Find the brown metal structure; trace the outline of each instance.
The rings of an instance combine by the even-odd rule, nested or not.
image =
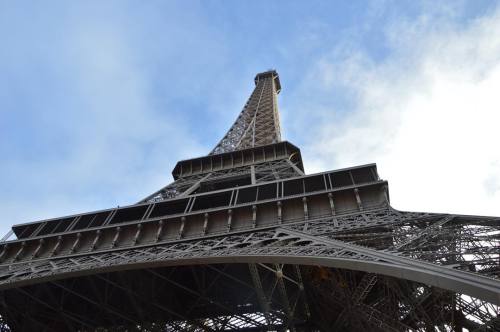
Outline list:
[[[5,331],[465,331],[500,331],[499,308],[500,296],[500,218],[399,211],[389,205],[388,183],[378,177],[376,165],[372,164],[308,175],[304,174],[300,150],[292,144],[281,140],[277,100],[281,87],[277,72],[273,70],[256,75],[255,89],[232,127],[208,156],[178,162],[173,171],[173,182],[134,205],[12,226],[12,239],[4,238],[0,244],[0,330]]]

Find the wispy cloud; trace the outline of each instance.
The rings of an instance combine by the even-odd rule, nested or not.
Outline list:
[[[327,103],[325,97],[318,103],[310,102],[308,106],[321,123],[316,130],[310,132],[309,144],[303,148],[309,172],[377,161],[380,174],[389,180],[393,206],[400,209],[494,215],[500,215],[500,152],[499,148],[500,98],[498,92],[500,81],[500,9],[465,23],[456,21],[456,10],[446,9],[427,12],[412,20],[394,20],[387,22],[385,36],[391,54],[382,61],[377,61],[368,53],[357,47],[337,48],[323,57],[313,69],[306,84],[315,84],[323,96],[329,93],[346,93],[353,105]]]
[[[90,1],[74,3],[5,2],[0,7],[0,232],[15,223],[132,203],[171,181],[170,171],[178,160],[206,154],[230,126],[251,91],[254,73],[273,67],[279,70],[284,88],[280,99],[284,137],[301,146],[308,172],[377,161],[381,175],[389,179],[393,204],[401,209],[452,211],[483,214],[500,214],[495,202],[499,197],[499,150],[495,148],[498,101],[494,88],[498,86],[499,12],[480,14],[486,6],[467,11],[453,3],[437,7],[433,1],[423,5],[390,1],[344,2],[316,2],[314,6],[291,1],[220,4],[216,2],[164,2]]]
[[[193,92],[179,73],[177,81],[180,91],[158,93],[156,83],[158,74],[172,75],[172,69],[162,68],[163,62],[148,63],[137,47],[152,48],[154,43],[140,39],[149,32],[136,27],[119,13],[112,13],[113,8],[89,6],[82,5],[77,8],[61,6],[54,9],[56,13],[48,13],[30,8],[15,8],[3,13],[0,36],[15,35],[4,38],[4,47],[0,54],[0,85],[2,121],[0,147],[3,157],[0,169],[2,176],[0,192],[2,225],[4,229],[15,223],[131,203],[156,190],[171,180],[169,172],[177,160],[202,154],[205,150],[187,124],[188,117],[181,116],[171,100],[188,98]],[[154,58],[158,53],[175,58],[179,53],[177,49],[165,43],[147,55]],[[154,8],[144,15],[149,19],[154,19]],[[157,25],[167,28],[176,22],[162,22]],[[146,19],[138,14],[137,19]],[[173,67],[176,72],[182,68]]]

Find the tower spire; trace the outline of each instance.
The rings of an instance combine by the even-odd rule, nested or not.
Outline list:
[[[260,73],[255,76],[255,88],[236,120],[224,137],[209,154],[217,154],[280,142],[281,141],[280,124],[277,100],[277,96],[281,89],[279,76],[275,69]]]
[[[143,199],[138,203],[151,202],[157,202],[176,197],[185,197],[193,193],[207,190],[213,186],[212,182],[223,177],[227,183],[224,185],[233,185],[254,184],[272,180],[301,176],[304,172],[300,150],[291,143],[281,140],[280,124],[277,100],[277,96],[281,90],[281,86],[278,73],[274,69],[256,74],[254,81],[256,86],[233,125],[218,144],[207,156],[178,162],[172,173],[175,181]],[[220,182],[216,187],[221,187]],[[263,150],[267,151],[262,155]]]

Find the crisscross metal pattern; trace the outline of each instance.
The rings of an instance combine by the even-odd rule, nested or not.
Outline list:
[[[215,154],[275,143],[281,140],[279,117],[277,105],[277,95],[279,91],[275,82],[278,78],[278,74],[274,71],[258,74],[255,88],[240,114],[232,126],[221,141],[217,145],[210,154]]]
[[[255,90],[231,129],[208,156],[179,162],[173,172],[175,181],[135,205],[16,226],[18,239],[0,243],[0,331],[336,331],[500,331],[500,218],[399,211],[389,205],[387,182],[379,178],[374,164],[309,175],[304,174],[299,149],[287,142],[281,142],[276,96],[281,88],[277,72],[269,71],[257,75]]]

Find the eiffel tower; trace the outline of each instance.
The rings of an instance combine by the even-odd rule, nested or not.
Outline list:
[[[277,99],[281,86],[277,71],[271,70],[255,75],[255,88],[230,130],[208,155],[178,162],[173,171],[174,182],[133,205],[16,225],[0,244],[0,309],[2,331],[482,331],[500,331],[500,218],[450,214],[398,211],[389,205],[388,181],[379,179],[375,163],[309,175],[305,175],[299,147],[281,139]]]

